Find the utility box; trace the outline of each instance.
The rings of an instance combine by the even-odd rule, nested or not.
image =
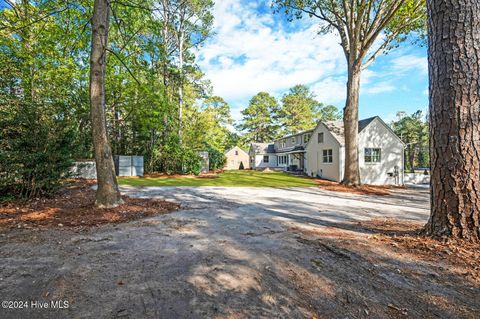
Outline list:
[[[208,173],[209,171],[209,153],[206,151],[202,151],[197,154],[202,158],[202,162],[201,173]]]
[[[144,156],[128,156],[118,155],[114,157],[116,176],[143,176],[144,172]]]

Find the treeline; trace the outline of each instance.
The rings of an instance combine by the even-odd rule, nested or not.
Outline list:
[[[337,108],[320,104],[306,86],[297,85],[282,97],[281,103],[267,93],[258,93],[243,112],[244,120],[236,128],[245,133],[241,136],[231,130],[235,125],[231,116],[230,107],[221,97],[213,95],[211,86],[196,63],[194,52],[212,35],[213,15],[213,0],[179,1],[151,0],[140,2],[127,0],[109,2],[108,42],[105,51],[105,120],[108,137],[113,154],[136,154],[145,156],[145,171],[196,173],[200,172],[201,162],[198,151],[209,151],[211,169],[223,167],[225,160],[223,151],[236,144],[246,147],[251,141],[265,141],[292,132],[309,128],[320,118],[336,119],[340,116]],[[24,0],[5,2],[0,9],[0,193],[28,197],[51,193],[59,186],[60,179],[68,175],[68,170],[74,160],[94,158],[89,88],[90,76],[93,7],[91,1]]]
[[[391,122],[391,126],[394,131],[402,140],[406,144],[405,153],[405,171],[414,172],[415,169],[426,169],[430,167],[429,148],[429,128],[428,119],[421,110],[419,110],[411,114],[407,114],[406,112],[398,112],[395,120]]]
[[[106,86],[105,107],[108,135],[114,154],[144,154],[146,171],[183,172],[197,173],[201,167],[198,151],[207,150],[212,154],[211,168],[223,167],[223,150],[237,142],[228,128],[232,123],[229,106],[221,97],[213,96],[211,87],[195,62],[195,50],[211,35],[213,0],[188,1],[149,0],[141,2],[111,1],[108,47],[106,51]],[[0,191],[27,197],[49,192],[58,186],[58,176],[64,176],[73,159],[93,158],[89,96],[92,1],[25,1],[5,2],[0,9]]]
[[[313,128],[319,120],[338,120],[342,118],[341,112],[334,105],[324,105],[316,99],[314,93],[310,91],[308,87],[304,85],[296,85],[283,95],[280,101],[266,92],[260,92],[251,98],[248,106],[241,112],[243,116],[242,122],[236,127],[243,132],[242,141],[246,144],[253,142],[270,142],[277,138],[290,134]]]

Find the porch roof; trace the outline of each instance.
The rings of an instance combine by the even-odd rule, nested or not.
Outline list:
[[[306,151],[303,146],[297,146],[292,149],[279,152],[275,153],[278,155],[292,154],[299,153],[305,153]]]

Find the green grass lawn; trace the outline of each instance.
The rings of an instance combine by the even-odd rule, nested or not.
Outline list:
[[[283,172],[274,172],[264,173],[256,171],[246,170],[240,171],[228,171],[218,174],[216,178],[202,178],[180,177],[154,178],[137,178],[119,177],[118,181],[120,185],[141,186],[212,186],[243,187],[311,187],[316,185],[314,180],[302,177],[293,176]]]

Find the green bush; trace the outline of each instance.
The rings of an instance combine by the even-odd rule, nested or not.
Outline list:
[[[202,159],[196,151],[189,149],[184,149],[183,152],[183,173],[187,174],[191,174],[198,175],[201,173],[202,165]]]
[[[224,167],[226,163],[226,157],[223,152],[222,152],[215,148],[207,144],[206,147],[207,152],[208,150],[209,156],[209,169],[212,170],[220,169]]]
[[[69,176],[69,170],[73,163],[72,156],[74,135],[73,131],[67,124],[66,116],[55,106],[21,102],[16,99],[9,99],[8,104],[2,99],[0,106],[0,197],[33,198],[31,197],[50,195],[58,189],[62,179]]]
[[[197,151],[179,144],[179,140],[176,136],[172,136],[165,145],[161,145],[154,149],[150,156],[147,153],[146,160],[146,172],[165,172],[168,174],[176,173],[183,174],[193,174],[197,175],[200,174],[202,166],[202,160]]]

